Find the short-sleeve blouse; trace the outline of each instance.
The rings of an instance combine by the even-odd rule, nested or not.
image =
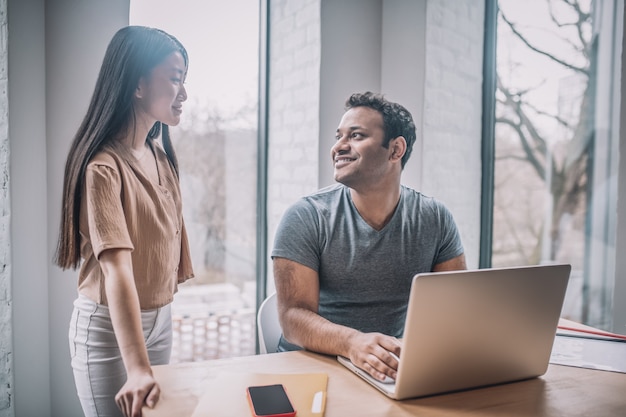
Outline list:
[[[86,171],[80,211],[81,254],[83,261],[79,274],[78,291],[99,304],[107,304],[104,282],[104,276],[98,261],[100,254],[107,249],[131,249],[133,272],[141,309],[146,310],[161,307],[171,302],[179,284],[194,276],[185,226],[183,219],[180,188],[177,176],[165,153],[158,143],[151,143],[151,148],[156,158],[158,174],[158,183],[153,183],[144,173],[132,157],[115,148],[108,148],[100,152],[89,162]]]

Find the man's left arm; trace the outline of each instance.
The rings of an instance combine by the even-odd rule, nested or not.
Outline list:
[[[445,261],[435,265],[433,268],[433,272],[449,271],[458,270],[463,270],[467,269],[466,261],[464,256],[466,255],[462,254],[458,256],[447,261]]]
[[[436,262],[442,259],[447,259],[434,264],[432,271],[435,272],[461,270],[466,270],[467,268],[464,251],[459,231],[456,223],[450,210],[442,204],[439,204],[439,218],[440,236],[438,254],[434,262]]]

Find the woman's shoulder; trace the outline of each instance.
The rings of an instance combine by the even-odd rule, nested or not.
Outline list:
[[[105,147],[98,151],[90,160],[88,164],[88,168],[107,167],[113,169],[118,170],[122,169],[122,166],[126,165],[126,158],[117,150],[113,148],[109,147]]]

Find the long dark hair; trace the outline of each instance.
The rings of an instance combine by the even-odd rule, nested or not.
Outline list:
[[[64,175],[62,209],[59,237],[54,262],[63,269],[78,268],[81,259],[80,250],[79,213],[86,167],[93,156],[105,146],[124,135],[134,125],[133,96],[140,79],[145,77],[169,55],[173,52],[180,52],[188,67],[188,56],[184,47],[176,38],[161,30],[142,26],[128,26],[121,29],[114,35],[107,48],[87,112],[73,140],[66,162]],[[160,135],[167,156],[178,176],[178,162],[170,138],[168,126],[157,121],[149,132],[147,140],[152,140]]]

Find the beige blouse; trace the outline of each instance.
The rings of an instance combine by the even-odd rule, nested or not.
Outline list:
[[[179,284],[194,276],[192,266],[186,231],[182,215],[182,207],[179,183],[174,170],[161,147],[155,143],[151,146],[156,157],[158,173],[158,183],[154,183],[146,176],[132,157],[117,149],[109,148],[97,154],[87,166],[80,212],[81,253],[83,260],[79,274],[78,291],[99,304],[107,304],[104,282],[105,278],[97,260],[104,250],[126,248],[132,250],[132,266],[141,309],[146,310],[158,308],[171,302]]]

